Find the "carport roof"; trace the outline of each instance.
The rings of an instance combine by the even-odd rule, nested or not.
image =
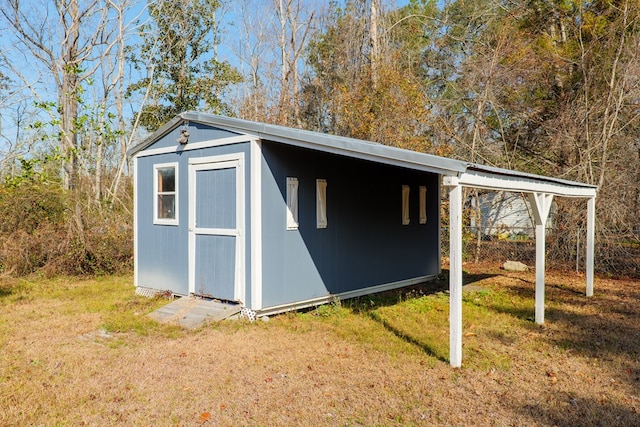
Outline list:
[[[133,156],[143,151],[157,140],[181,124],[187,122],[201,123],[245,135],[254,140],[262,139],[360,159],[412,169],[436,173],[456,178],[460,185],[487,189],[532,192],[542,192],[571,197],[595,197],[596,187],[588,184],[471,163],[449,158],[422,153],[362,140],[309,131],[198,112],[186,112],[177,116],[143,141],[129,150],[128,154]]]

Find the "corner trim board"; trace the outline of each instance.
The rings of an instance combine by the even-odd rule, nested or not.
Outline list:
[[[255,311],[261,310],[262,306],[262,244],[262,181],[261,177],[262,169],[262,152],[261,141],[255,140],[250,143],[250,216],[251,238],[250,245],[251,269],[250,273],[251,299],[251,304],[250,308]]]
[[[138,187],[138,159],[134,157],[133,162],[133,219],[134,237],[133,235],[134,245],[133,251],[134,259],[134,286],[139,287],[139,260],[138,256],[139,250],[139,234],[138,227],[139,223],[138,212],[138,198],[139,194]]]

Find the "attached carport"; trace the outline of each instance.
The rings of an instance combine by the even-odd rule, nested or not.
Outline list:
[[[462,192],[463,187],[491,190],[500,190],[524,193],[528,195],[534,216],[535,224],[536,256],[535,323],[544,324],[545,284],[545,225],[554,196],[587,199],[586,276],[586,296],[593,297],[594,261],[594,240],[596,187],[586,184],[479,165],[469,164],[463,172],[444,176],[443,185],[448,189],[450,206],[450,361],[451,367],[460,367],[462,363],[462,220],[463,203]]]

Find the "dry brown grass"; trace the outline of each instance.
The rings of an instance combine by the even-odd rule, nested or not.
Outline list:
[[[596,283],[596,296],[590,300],[583,296],[584,278],[571,273],[548,275],[546,326],[533,325],[533,273],[508,273],[486,266],[466,266],[477,290],[464,294],[464,368],[451,370],[446,360],[448,348],[448,297],[431,285],[328,306],[311,312],[276,316],[268,322],[224,322],[188,332],[148,322],[143,315],[164,302],[135,298],[129,276],[98,280],[0,281],[0,425],[136,425],[147,426],[246,425],[264,426],[319,425],[444,425],[509,426],[640,425],[640,287],[637,282],[599,278]]]

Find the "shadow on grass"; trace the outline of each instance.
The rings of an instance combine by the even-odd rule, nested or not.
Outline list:
[[[635,313],[630,312],[624,317],[614,309],[603,309],[599,314],[580,314],[572,310],[567,310],[556,308],[548,315],[548,321],[561,325],[553,336],[548,338],[563,348],[568,348],[581,353],[586,356],[594,358],[608,358],[618,355],[625,355],[631,360],[638,360],[640,356],[640,324],[637,320],[640,316],[640,310],[635,309]],[[635,386],[640,388],[640,381],[636,377]]]
[[[478,274],[474,274],[463,272],[463,286],[469,285],[489,278],[495,277],[499,274],[492,274],[486,273]],[[443,270],[444,275],[446,271],[446,275],[447,281],[449,280],[449,270]]]
[[[430,281],[414,285],[367,295],[353,298],[344,301],[343,304],[349,307],[355,313],[366,314],[379,308],[393,306],[399,303],[428,295],[436,294],[448,290],[448,285],[439,278]]]
[[[398,338],[409,344],[416,346],[426,354],[448,364],[449,360],[438,352],[434,347],[425,342],[419,340],[397,328],[388,321],[382,318],[374,311],[367,312],[367,314],[370,319],[380,324],[388,331],[394,334]]]
[[[438,277],[432,280],[418,284],[350,299],[345,301],[345,305],[351,308],[353,312],[362,313],[366,313],[381,307],[392,306],[404,301],[425,296],[449,291],[449,270],[444,269]],[[482,280],[496,276],[496,274],[470,274],[463,272],[463,286],[469,285]]]
[[[419,284],[355,298],[344,301],[343,304],[354,313],[363,315],[379,324],[400,339],[418,348],[426,354],[444,362],[450,361],[434,346],[417,338],[412,334],[405,331],[380,315],[376,310],[380,308],[394,306],[401,303],[426,296],[449,292],[449,271],[443,269],[443,273],[433,280]],[[463,273],[463,284],[466,285],[496,276],[492,274],[469,274]]]
[[[506,314],[524,321],[531,322],[535,322],[535,310],[532,306],[532,308],[517,307],[512,305],[496,304],[488,307],[487,308],[494,311],[498,313]],[[547,309],[547,317],[549,311]]]
[[[614,404],[603,400],[586,397],[574,396],[569,393],[558,393],[539,398],[536,404],[524,404],[520,402],[513,402],[512,407],[517,408],[525,416],[535,420],[535,424],[563,427],[583,426],[587,427],[594,426],[640,426],[640,415],[632,408]]]
[[[490,309],[496,312],[510,315],[519,319],[532,322],[535,322],[535,282],[533,281],[521,278],[514,279],[515,284],[504,287],[513,295],[524,301],[529,301],[529,305],[526,308],[521,305],[509,304],[494,304],[488,307]],[[555,283],[545,283],[546,304],[551,302],[578,305],[582,304],[587,300],[584,292],[563,284]],[[558,312],[557,307],[545,308],[545,317],[552,320]],[[561,295],[560,299],[556,301],[556,295]]]
[[[637,363],[640,358],[640,294],[640,287],[636,281],[615,281],[602,285],[594,297],[586,297],[580,286],[572,286],[554,281],[546,285],[546,300],[548,307],[545,311],[545,327],[538,330],[542,333],[541,339],[551,346],[561,348],[610,366],[615,373],[617,384],[626,384],[633,389],[640,390],[640,368]],[[514,307],[504,304],[487,307],[497,312],[509,314],[521,319],[530,320],[533,328],[534,309],[527,310],[521,306]],[[535,283],[525,280],[519,280],[507,288],[509,292],[533,303]],[[628,412],[625,408],[620,408],[596,402],[603,412],[620,415],[623,419],[635,416],[636,424],[615,424],[618,425],[640,425],[640,415]],[[561,426],[577,425],[570,421],[554,420],[553,424]],[[570,401],[569,407],[573,408],[575,401]],[[578,415],[573,420],[581,420]],[[548,418],[554,414],[545,414]]]

